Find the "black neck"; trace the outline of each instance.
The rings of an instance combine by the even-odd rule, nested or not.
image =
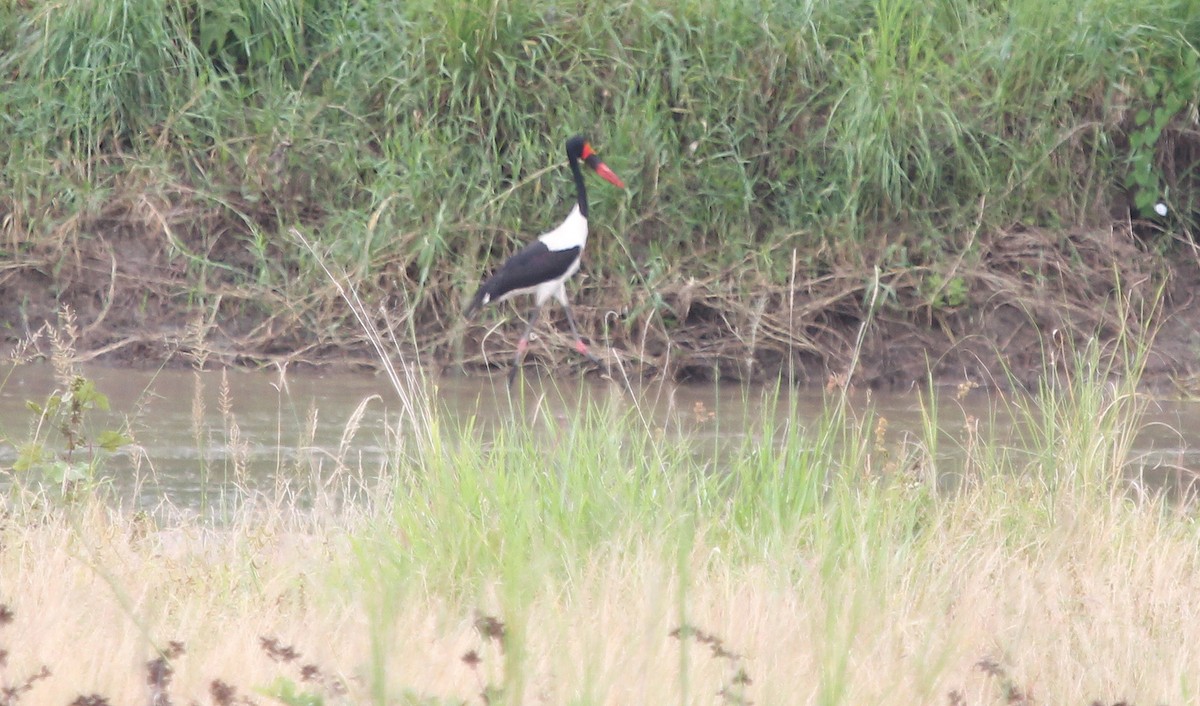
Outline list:
[[[586,219],[588,216],[588,203],[584,178],[577,159],[570,159],[570,165],[573,175],[577,196],[577,201],[581,215]]]

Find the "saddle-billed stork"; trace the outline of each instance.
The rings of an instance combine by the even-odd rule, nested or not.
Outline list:
[[[578,270],[588,234],[588,204],[584,178],[579,165],[581,161],[603,178],[618,187],[624,188],[624,184],[611,169],[600,160],[584,137],[575,135],[566,141],[566,152],[576,188],[576,203],[567,217],[557,228],[543,234],[511,256],[479,287],[465,313],[469,317],[482,306],[521,294],[534,293],[535,307],[518,343],[513,365],[508,376],[508,385],[512,383],[521,366],[530,335],[545,303],[552,296],[562,304],[575,341],[575,349],[593,362],[599,362],[581,338],[566,296],[564,282]]]

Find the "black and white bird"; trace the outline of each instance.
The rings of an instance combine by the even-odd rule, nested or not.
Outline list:
[[[516,295],[530,293],[534,295],[535,306],[517,346],[514,362],[508,378],[510,386],[521,366],[530,335],[545,303],[553,296],[562,304],[575,341],[576,350],[594,362],[598,362],[580,336],[566,294],[564,282],[579,269],[588,234],[588,204],[585,184],[580,162],[587,165],[601,177],[622,189],[624,184],[611,169],[600,160],[584,137],[575,135],[566,141],[566,152],[576,188],[576,203],[564,221],[556,228],[540,236],[507,259],[477,290],[465,313],[470,316],[482,306],[507,299]]]

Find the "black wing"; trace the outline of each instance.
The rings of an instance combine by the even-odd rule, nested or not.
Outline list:
[[[575,247],[563,250],[550,250],[542,241],[538,240],[529,244],[513,255],[490,277],[481,286],[473,298],[467,313],[471,313],[484,303],[494,301],[513,291],[531,287],[560,277],[567,272],[574,261],[580,256],[581,248]]]

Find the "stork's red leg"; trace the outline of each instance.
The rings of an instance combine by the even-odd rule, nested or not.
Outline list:
[[[570,328],[575,339],[575,349],[581,354],[585,356],[592,362],[598,364],[601,362],[595,355],[591,353],[587,345],[583,340],[579,333],[571,308],[564,299],[562,302]]]
[[[511,386],[517,374],[521,368],[523,358],[528,346],[529,338],[542,309],[542,305],[538,305],[531,314],[527,325],[521,337],[518,342],[514,361],[508,377],[508,385]]]

